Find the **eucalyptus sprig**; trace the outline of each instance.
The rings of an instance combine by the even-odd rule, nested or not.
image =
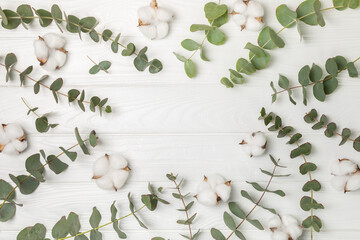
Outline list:
[[[89,142],[92,147],[96,147],[98,139],[94,131],[91,132],[88,139],[84,140],[81,137],[77,128],[75,128],[75,135],[78,143],[66,149],[62,147],[59,147],[62,152],[57,155],[51,154],[47,156],[44,150],[40,150],[39,153],[34,154],[27,158],[25,162],[25,168],[29,174],[16,176],[9,174],[10,179],[15,183],[15,187],[12,187],[12,185],[4,180],[0,179],[0,199],[2,202],[0,205],[0,222],[6,222],[14,217],[16,210],[16,206],[22,206],[21,204],[17,204],[14,200],[16,194],[15,190],[19,189],[20,193],[27,195],[32,193],[39,187],[40,183],[45,182],[44,173],[46,165],[47,167],[56,174],[60,174],[68,168],[68,165],[58,158],[64,154],[72,161],[75,161],[78,155],[77,152],[70,151],[78,145],[86,155],[90,154],[85,142]],[[41,157],[44,159],[45,163],[40,162]]]
[[[69,90],[67,94],[60,91],[63,86],[64,82],[62,78],[59,78],[52,82],[50,86],[44,84],[43,82],[49,78],[49,75],[44,75],[37,80],[29,75],[33,70],[33,66],[29,66],[23,71],[18,70],[14,66],[17,62],[17,56],[13,53],[8,53],[5,58],[5,63],[0,63],[0,66],[6,67],[6,82],[13,79],[13,72],[19,73],[20,82],[20,86],[24,85],[27,78],[35,83],[33,87],[34,93],[37,94],[40,92],[41,87],[45,88],[51,91],[57,104],[59,101],[59,95],[67,98],[69,103],[76,101],[81,110],[85,112],[85,108],[84,103],[89,104],[89,109],[93,112],[95,112],[97,107],[98,108],[101,116],[103,111],[110,114],[112,110],[110,105],[106,105],[108,98],[102,99],[96,96],[94,96],[88,101],[85,100],[85,93],[84,89],[80,94],[80,91],[76,89]]]
[[[224,4],[220,4],[221,0],[217,3],[213,2],[206,3],[204,7],[205,16],[210,24],[193,24],[189,27],[191,32],[204,31],[205,35],[203,39],[200,43],[194,40],[190,39],[186,39],[181,42],[181,46],[186,50],[193,52],[189,57],[185,57],[181,55],[174,52],[174,54],[177,58],[179,60],[184,63],[184,68],[186,73],[189,78],[195,77],[196,73],[196,67],[193,61],[192,62],[192,57],[199,51],[201,59],[205,61],[209,61],[209,59],[205,56],[203,47],[207,39],[210,44],[216,45],[220,45],[224,44],[226,40],[226,35],[219,28],[226,23],[228,19],[228,7]]]
[[[312,109],[311,111],[307,113],[304,117],[305,122],[311,124],[315,123],[312,127],[313,130],[318,130],[323,128],[325,129],[324,134],[327,137],[332,137],[336,135],[341,137],[341,141],[339,144],[340,146],[346,143],[347,142],[353,142],[353,147],[356,151],[360,152],[360,136],[359,136],[355,139],[351,138],[351,134],[352,134],[351,130],[348,128],[344,128],[341,133],[337,132],[337,127],[336,123],[332,122],[328,123],[328,119],[326,115],[322,114],[319,120],[318,118],[318,114],[316,110]]]
[[[93,207],[92,213],[89,219],[91,229],[86,231],[81,232],[81,227],[79,215],[73,212],[69,213],[67,217],[63,216],[52,228],[51,235],[54,239],[62,240],[75,238],[77,240],[88,240],[87,234],[91,240],[99,240],[104,239],[99,229],[112,225],[119,239],[126,239],[127,237],[126,233],[121,230],[119,224],[120,221],[133,215],[139,223],[142,228],[148,228],[138,219],[137,213],[146,208],[151,211],[155,210],[159,201],[158,193],[154,194],[153,193],[147,194],[143,194],[141,197],[141,201],[145,204],[136,210],[129,194],[129,199],[130,213],[121,217],[117,217],[118,211],[117,207],[115,205],[116,201],[114,201],[110,207],[111,218],[110,222],[100,225],[102,216],[97,208]],[[47,230],[44,224],[37,223],[33,226],[24,228],[17,236],[17,240],[50,240],[46,238]]]
[[[23,102],[29,110],[28,110],[27,114],[28,116],[31,112],[32,113],[37,116],[37,119],[35,121],[35,126],[38,132],[43,133],[47,132],[51,129],[56,127],[60,124],[53,124],[49,123],[48,119],[46,116],[46,114],[40,115],[36,112],[38,109],[38,107],[32,108],[28,105],[24,99],[25,98],[21,98]]]
[[[261,169],[260,169],[262,173],[271,176],[265,188],[261,187],[259,183],[253,182],[246,182],[249,184],[256,190],[262,192],[262,193],[258,200],[256,201],[252,198],[248,192],[244,190],[241,191],[241,196],[254,203],[254,207],[246,214],[240,207],[237,203],[231,202],[228,204],[230,212],[241,220],[239,224],[236,224],[234,218],[226,211],[224,212],[223,217],[225,225],[232,231],[227,237],[219,230],[215,228],[211,228],[211,234],[214,240],[227,240],[236,235],[239,239],[246,240],[246,237],[238,230],[246,220],[247,221],[258,229],[260,230],[264,230],[264,228],[258,219],[249,219],[250,216],[257,207],[260,207],[276,215],[275,209],[264,207],[260,205],[260,203],[264,197],[266,193],[273,193],[281,197],[285,197],[285,193],[281,190],[277,190],[273,191],[268,189],[274,177],[286,177],[290,174],[282,175],[275,174],[275,172],[278,167],[285,168],[284,166],[279,165],[279,160],[275,160],[270,154],[270,158],[274,166],[273,170],[271,172]]]
[[[190,211],[194,204],[194,201],[189,202],[191,203],[186,203],[186,199],[190,194],[191,193],[184,194],[181,192],[181,188],[184,182],[184,179],[181,179],[179,183],[177,180],[177,176],[172,173],[166,175],[168,179],[174,183],[176,192],[171,194],[175,199],[179,199],[181,202],[183,207],[177,210],[185,213],[186,220],[178,220],[177,223],[183,225],[187,225],[189,230],[189,235],[179,234],[182,236],[187,239],[192,240],[193,240],[197,239],[200,233],[200,229],[194,233],[191,226],[197,215],[197,213],[190,215],[189,211]]]
[[[98,73],[99,71],[103,71],[108,74],[109,73],[108,70],[111,66],[111,62],[109,61],[102,61],[99,63],[97,63],[88,56],[86,57],[95,65],[89,69],[89,73],[93,75]]]
[[[285,4],[278,6],[276,10],[276,16],[279,22],[284,27],[278,31],[273,30],[271,27],[265,27],[260,33],[258,37],[257,46],[253,44],[249,43],[244,47],[250,51],[249,56],[249,60],[242,58],[238,59],[236,66],[236,70],[232,69],[229,69],[231,78],[223,77],[220,82],[228,88],[233,88],[235,84],[244,84],[245,78],[242,74],[250,75],[267,67],[270,62],[271,58],[270,54],[265,50],[272,50],[276,48],[282,48],[285,46],[285,42],[278,35],[287,28],[291,28],[296,25],[299,33],[301,36],[300,21],[308,25],[314,26],[318,25],[322,27],[326,25],[323,17],[322,12],[333,9],[343,10],[348,7],[354,9],[359,8],[359,1],[339,0],[334,0],[334,6],[332,7],[321,9],[321,2],[318,0],[304,0],[298,7],[296,11],[292,10]],[[350,4],[349,2],[355,2]]]
[[[331,58],[327,59],[325,66],[326,72],[328,73],[324,78],[322,68],[314,63],[311,68],[308,64],[301,68],[298,74],[298,80],[301,85],[291,87],[288,78],[282,75],[280,75],[278,83],[279,87],[284,90],[277,90],[272,81],[270,85],[273,90],[272,98],[272,102],[275,102],[277,99],[277,95],[286,92],[288,93],[289,99],[295,106],[296,102],[292,97],[292,90],[300,88],[302,89],[303,97],[303,104],[307,106],[307,87],[313,86],[313,94],[315,98],[319,101],[324,102],[327,96],[334,92],[338,86],[338,74],[342,72],[347,69],[349,76],[353,78],[358,76],[358,71],[353,63],[355,63],[360,60],[360,57],[349,63],[343,56],[338,56]]]
[[[267,126],[271,123],[273,125],[268,128],[269,131],[278,131],[277,138],[289,137],[290,139],[286,144],[295,144],[296,148],[292,150],[290,154],[290,158],[300,157],[305,161],[299,168],[299,172],[303,175],[308,174],[309,180],[303,186],[302,191],[306,192],[310,192],[310,196],[305,196],[301,198],[300,203],[300,207],[305,211],[310,211],[310,216],[303,220],[302,225],[306,228],[310,228],[311,234],[311,240],[313,240],[313,231],[319,232],[322,227],[322,222],[320,218],[314,214],[314,210],[320,209],[324,209],[324,206],[320,203],[317,202],[314,198],[314,192],[321,191],[321,186],[320,182],[313,178],[312,173],[317,169],[317,165],[307,160],[307,156],[311,154],[312,149],[312,145],[308,142],[301,144],[299,142],[302,137],[302,134],[298,133],[293,134],[294,128],[290,126],[283,126],[282,119],[278,116],[271,112],[267,114],[265,109],[262,108],[259,119],[263,119],[265,126]]]
[[[82,36],[82,33],[89,34],[90,38],[96,43],[100,42],[100,37],[105,41],[111,41],[111,49],[114,53],[118,53],[119,47],[123,48],[122,55],[127,56],[135,55],[134,64],[135,68],[139,71],[143,71],[149,67],[149,73],[157,73],[161,71],[163,67],[161,62],[157,59],[149,60],[146,54],[147,48],[146,46],[137,53],[134,43],[130,43],[125,46],[125,45],[119,42],[121,34],[116,34],[116,37],[112,37],[114,33],[110,30],[106,29],[101,33],[95,29],[98,24],[98,20],[91,16],[80,19],[76,16],[67,14],[61,10],[57,4],[52,5],[50,12],[44,9],[38,9],[26,4],[22,4],[16,10],[16,12],[8,9],[0,9],[0,19],[2,19],[1,24],[5,29],[16,29],[21,24],[26,29],[28,29],[28,25],[33,22],[34,19],[38,19],[41,26],[44,27],[48,27],[53,21],[62,33],[66,29],[68,32],[78,34],[81,40]],[[66,23],[65,27],[61,24]]]

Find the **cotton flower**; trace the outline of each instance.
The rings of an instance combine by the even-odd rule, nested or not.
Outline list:
[[[254,157],[262,155],[265,151],[266,149],[267,141],[266,137],[263,133],[259,131],[260,132],[256,132],[246,135],[244,139],[240,144],[242,147],[242,149],[244,152],[245,153],[251,157],[256,156]]]
[[[237,0],[233,6],[233,10],[230,14],[234,17],[232,17],[236,24],[240,26],[241,30],[246,29],[252,31],[258,31],[262,29],[264,25],[263,18],[264,14],[264,10],[261,4],[253,0]]]
[[[53,71],[61,68],[65,64],[67,57],[67,52],[64,48],[66,42],[64,38],[57,34],[49,33],[38,39],[34,41],[34,48],[36,57],[40,64],[45,70],[49,71]]]
[[[200,182],[197,189],[197,195],[195,195],[195,197],[201,204],[209,206],[213,206],[218,205],[221,201],[226,202],[229,200],[231,191],[231,181],[226,181],[221,175],[217,174],[213,174],[208,176],[204,176],[204,180]]]
[[[294,240],[298,239],[301,235],[303,230],[301,226],[299,225],[297,220],[291,216],[287,215],[283,215],[281,218],[279,215],[276,215],[272,218],[271,218],[268,224],[268,227],[271,232],[271,239],[274,240]]]
[[[148,38],[152,40],[155,39],[161,39],[167,36],[169,31],[169,23],[173,17],[173,13],[167,9],[158,6],[156,0],[152,0],[150,6],[141,7],[138,11],[138,27],[141,33]]]
[[[360,169],[358,165],[354,162],[348,159],[339,159],[332,164],[331,168],[331,172],[333,176],[332,180],[332,184],[335,189],[344,191],[344,193],[354,191],[360,189]]]
[[[120,155],[116,154],[111,155],[105,154],[104,156],[98,159],[94,162],[93,169],[93,178],[98,186],[99,187],[104,189],[111,190],[112,189],[116,191],[124,186],[129,176],[131,170],[128,166],[127,160]]]
[[[9,154],[19,154],[23,152],[27,147],[27,143],[26,136],[23,130],[20,125],[13,123],[9,123],[11,124],[4,124],[0,125],[0,152],[3,153],[11,155]]]

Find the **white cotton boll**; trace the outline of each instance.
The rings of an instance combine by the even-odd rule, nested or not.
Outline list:
[[[51,55],[48,59],[48,60],[43,66],[44,69],[48,71],[55,71],[57,68],[58,64],[54,55]]]
[[[9,155],[17,155],[21,153],[17,151],[14,145],[10,143],[11,144],[6,144],[2,151],[2,153]]]
[[[333,176],[331,180],[331,185],[332,185],[334,189],[342,191],[344,191],[346,184],[346,183],[349,178],[349,176]]]
[[[248,7],[242,0],[239,0],[234,4],[233,9],[236,13],[240,13],[241,14],[245,13]]]
[[[8,143],[10,141],[5,132],[4,127],[0,125],[0,145],[4,145]]]
[[[250,18],[252,17],[248,18],[246,26],[246,29],[252,31],[258,31],[262,29],[264,25],[265,24],[261,22],[254,18]]]
[[[242,26],[246,24],[246,20],[247,20],[246,16],[238,14],[234,15],[233,14],[233,19],[237,25]]]
[[[255,17],[263,17],[264,15],[264,10],[261,4],[253,0],[252,0],[248,2],[248,7],[246,13],[248,16]]]
[[[360,189],[360,172],[359,172],[357,173],[356,173],[350,176],[347,182],[346,189],[344,190],[349,191],[355,191],[359,189]]]
[[[216,185],[215,191],[219,197],[220,197],[223,202],[227,202],[229,200],[231,193],[231,187],[224,184],[222,184],[217,186]]]
[[[11,144],[13,145],[17,152],[21,153],[22,152],[26,149],[28,145],[26,140],[21,140],[23,141],[17,140],[12,140]]]
[[[289,235],[290,235],[293,240],[295,240],[299,238],[302,234],[303,231],[301,227],[297,224],[294,224],[287,226],[287,231]]]
[[[242,147],[243,152],[248,155],[251,157],[256,156],[254,157],[262,155],[265,151],[266,150],[267,140],[265,134],[261,132],[253,132],[255,133],[247,134],[243,140],[240,144]]]
[[[107,157],[105,156],[96,160],[94,164],[93,165],[93,172],[94,176],[104,176],[109,170],[109,161]]]
[[[155,15],[155,11],[152,7],[148,6],[146,6],[138,9],[138,16],[140,20],[144,23],[150,23],[153,19]]]
[[[124,169],[126,166],[127,168],[128,163],[126,159],[120,155],[118,154],[112,154],[114,155],[110,155],[109,159],[110,165],[112,169],[117,169],[115,170]]]
[[[157,37],[155,38],[160,39],[162,39],[166,37],[168,35],[169,31],[169,24],[166,22],[162,22],[157,25]]]
[[[112,178],[113,184],[116,189],[119,189],[123,187],[127,180],[129,176],[129,171],[123,170],[117,170],[112,172]]]
[[[99,187],[106,190],[113,190],[114,188],[112,179],[106,176],[105,176],[103,177],[102,177],[98,179],[95,180],[97,181],[95,181],[98,187]]]
[[[281,219],[280,219],[279,215],[275,215],[269,220],[268,224],[268,228],[270,229],[273,228],[277,228],[281,227],[282,223]]]
[[[289,240],[289,235],[286,233],[278,231],[276,231],[272,233],[271,238],[273,240]]]
[[[5,128],[5,132],[8,138],[11,139],[18,139],[24,136],[24,132],[20,125],[13,123],[9,124],[7,124]]]
[[[53,33],[49,33],[45,35],[44,34],[43,38],[46,44],[49,48],[55,49],[59,49],[64,48],[65,44],[66,44],[66,40],[58,34]]]
[[[297,219],[296,219],[293,217],[289,215],[283,215],[281,218],[282,221],[285,226],[296,225],[298,225],[298,223]]]
[[[157,34],[157,30],[156,26],[150,25],[143,25],[138,27],[141,33],[146,37],[152,40],[156,38]]]
[[[167,22],[171,21],[173,17],[173,13],[169,10],[161,7],[158,7],[157,11],[156,9],[157,19],[160,21]]]
[[[331,167],[331,170],[334,175],[344,175],[353,173],[357,171],[358,167],[358,165],[350,160],[348,159],[340,159],[342,160],[338,160],[334,161]]]
[[[43,40],[39,39],[38,39],[34,41],[34,48],[36,57],[39,61],[43,63],[47,61],[49,54],[49,50],[47,46]]]
[[[212,174],[207,176],[207,180],[206,180],[210,186],[211,188],[215,189],[217,185],[225,183],[225,180],[221,175],[217,174]]]
[[[216,206],[217,204],[217,196],[215,192],[211,190],[207,190],[202,192],[197,195],[197,199],[199,203],[204,205],[207,206]]]
[[[54,54],[54,58],[55,58],[57,65],[58,70],[60,68],[66,63],[67,55],[65,52],[58,50],[56,50]]]
[[[200,182],[197,188],[197,192],[203,192],[201,191],[211,190],[211,187],[207,182],[203,181],[201,182]]]

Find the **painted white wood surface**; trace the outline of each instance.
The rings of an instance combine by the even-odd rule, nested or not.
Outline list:
[[[8,173],[19,174],[24,173],[24,162],[27,156],[41,149],[51,152],[58,152],[58,146],[71,146],[75,141],[73,130],[77,125],[84,134],[95,128],[101,140],[100,144],[89,157],[81,156],[59,177],[47,171],[47,180],[34,194],[27,196],[18,194],[17,201],[25,204],[18,211],[14,219],[0,226],[0,240],[13,240],[21,229],[39,222],[44,223],[49,229],[63,215],[75,210],[81,217],[84,231],[89,228],[87,221],[93,206],[97,206],[103,214],[103,223],[110,219],[108,207],[116,199],[122,215],[128,212],[127,194],[130,190],[136,199],[146,191],[148,181],[166,188],[165,198],[171,200],[172,206],[161,206],[154,214],[146,211],[139,214],[151,230],[141,229],[132,217],[125,220],[120,224],[131,239],[147,239],[159,235],[171,239],[182,239],[178,233],[186,233],[186,227],[176,224],[176,220],[183,217],[181,212],[174,210],[180,207],[180,203],[172,199],[168,188],[172,186],[164,174],[174,172],[187,179],[186,191],[194,192],[197,183],[205,173],[219,172],[233,181],[233,200],[238,201],[247,210],[253,205],[240,197],[240,190],[245,189],[259,197],[244,181],[248,180],[264,182],[268,179],[257,169],[272,167],[267,156],[251,159],[244,155],[238,145],[246,131],[267,130],[257,118],[259,110],[263,105],[281,115],[285,124],[295,126],[314,147],[310,160],[318,164],[319,170],[313,174],[323,185],[323,190],[314,196],[327,208],[316,212],[323,220],[323,231],[314,239],[360,239],[359,193],[343,194],[332,189],[330,185],[329,162],[346,156],[360,163],[359,154],[353,150],[350,144],[338,148],[339,138],[328,139],[320,132],[314,132],[301,118],[313,106],[343,127],[349,127],[359,134],[360,81],[340,74],[340,87],[323,104],[311,99],[307,107],[301,105],[301,95],[295,92],[299,105],[292,106],[285,95],[276,103],[271,105],[269,81],[276,81],[279,73],[287,75],[296,84],[297,71],[304,65],[315,62],[322,66],[328,57],[343,55],[350,60],[359,57],[360,21],[359,10],[349,10],[342,12],[332,10],[323,13],[327,24],[325,28],[302,26],[304,38],[301,43],[295,29],[286,30],[281,34],[287,44],[284,49],[272,51],[272,61],[269,68],[251,76],[244,85],[229,90],[218,83],[221,77],[228,74],[227,69],[234,66],[238,57],[246,57],[247,53],[243,48],[248,41],[255,42],[258,34],[239,30],[232,21],[222,27],[228,37],[226,44],[218,47],[205,43],[206,53],[212,62],[206,63],[195,56],[199,76],[191,80],[186,77],[181,64],[173,55],[172,51],[187,54],[180,46],[181,39],[189,38],[200,40],[204,36],[200,33],[192,33],[188,30],[191,23],[205,23],[203,12],[204,1],[159,0],[160,4],[173,10],[176,14],[169,37],[163,40],[151,42],[143,38],[136,28],[136,11],[140,6],[148,4],[148,0],[126,1],[122,0],[84,1],[63,0],[56,2],[69,14],[80,16],[93,15],[100,20],[99,29],[108,27],[116,31],[121,31],[124,42],[133,41],[138,46],[149,45],[149,57],[159,58],[164,63],[164,71],[155,75],[135,71],[131,58],[126,58],[113,54],[108,43],[95,44],[85,36],[81,42],[76,35],[64,34],[68,41],[69,59],[67,66],[52,75],[54,79],[61,76],[65,81],[65,89],[75,88],[86,89],[88,95],[96,94],[102,97],[109,97],[114,113],[101,118],[93,113],[82,113],[77,107],[69,106],[63,98],[58,105],[53,102],[50,92],[43,91],[36,97],[32,92],[31,85],[20,88],[17,83],[5,84],[3,77],[0,86],[0,123],[17,122],[23,125],[29,135],[30,148],[20,157],[0,156],[0,178],[8,179]],[[273,133],[268,133],[269,147],[267,152],[282,159],[292,176],[287,179],[275,179],[272,187],[284,189],[288,194],[284,199],[267,194],[263,204],[276,208],[282,214],[288,213],[304,218],[307,214],[300,209],[298,202],[303,194],[301,188],[307,178],[297,172],[302,159],[289,159],[290,146],[285,145],[287,139],[277,139]],[[129,159],[133,172],[125,188],[116,193],[99,190],[90,179],[92,162],[103,153],[120,152]],[[57,31],[55,26],[43,29],[35,22],[28,31],[21,29],[11,31],[0,28],[0,53],[14,52],[18,55],[18,68],[37,63],[33,55],[32,41],[39,35]],[[201,239],[210,239],[209,230],[212,226],[227,231],[221,216],[227,205],[222,205],[217,208],[208,208],[197,205],[193,209],[199,216],[193,227],[202,229]],[[24,97],[30,105],[39,107],[39,113],[51,112],[50,121],[61,123],[59,127],[47,134],[38,134],[34,128],[34,116],[26,116],[27,110],[19,98]],[[266,9],[265,21],[276,30],[280,28],[274,15],[276,6],[285,3],[294,8],[300,3],[296,0],[280,1],[262,1]],[[88,75],[88,70],[93,64],[86,59],[87,54],[96,61],[111,60],[113,64],[109,74]],[[40,8],[50,9],[52,3],[45,1],[30,1],[8,0],[1,3],[1,7],[13,9],[25,2]],[[245,223],[241,229],[248,239],[269,239],[268,233],[259,231]],[[264,222],[271,216],[259,208],[253,215]],[[104,229],[105,239],[117,239],[111,227]],[[44,72],[38,67],[32,76],[41,76]],[[323,0],[324,7],[331,6],[331,1]],[[310,239],[307,231],[301,239]]]

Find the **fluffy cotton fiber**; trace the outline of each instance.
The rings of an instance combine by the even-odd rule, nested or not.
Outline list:
[[[360,189],[360,170],[358,164],[348,159],[340,159],[333,162],[333,163],[331,167],[331,172],[333,176],[332,180],[332,184],[335,189],[344,191],[345,193],[348,192],[355,191],[359,189]]]
[[[124,186],[129,176],[131,170],[128,166],[127,160],[120,155],[116,154],[111,155],[105,154],[104,156],[98,159],[94,162],[93,169],[93,178],[98,186],[103,189],[110,190],[114,190],[116,191]]]
[[[295,218],[289,215],[284,215],[280,217],[279,215],[275,215],[274,217],[269,220],[268,227],[271,232],[271,239],[274,240],[297,240],[302,234],[303,229]]]
[[[43,68],[48,71],[53,71],[61,68],[65,64],[67,57],[67,52],[64,48],[66,43],[65,39],[60,36],[59,34],[49,33],[38,39],[34,41],[34,48],[36,57],[40,63]]]
[[[247,134],[240,144],[244,153],[250,156],[251,157],[256,156],[254,157],[259,156],[263,154],[265,152],[267,144],[267,140],[265,134],[261,132],[253,132],[255,133]]]
[[[0,152],[3,153],[12,155],[13,154],[19,154],[23,152],[27,147],[27,143],[26,136],[23,130],[20,125],[13,123],[9,123],[11,124],[4,124],[0,125]]]
[[[212,174],[204,177],[203,181],[200,182],[197,189],[197,195],[195,195],[199,203],[200,203],[207,206],[214,206],[218,205],[221,201],[226,202],[229,200],[231,192],[231,186],[230,181],[226,181],[221,175],[217,174]]]
[[[139,23],[138,27],[141,33],[148,38],[152,40],[155,39],[161,39],[167,36],[169,31],[169,24],[173,17],[173,13],[167,9],[158,6],[156,0],[153,0],[149,6],[141,7],[138,11],[138,15],[139,19],[138,22]]]
[[[237,0],[234,5],[233,7],[233,11],[231,13],[233,19],[235,23],[241,27],[241,30],[246,29],[252,31],[258,31],[262,29],[264,25],[263,18],[264,14],[264,10],[261,4],[253,0]]]

